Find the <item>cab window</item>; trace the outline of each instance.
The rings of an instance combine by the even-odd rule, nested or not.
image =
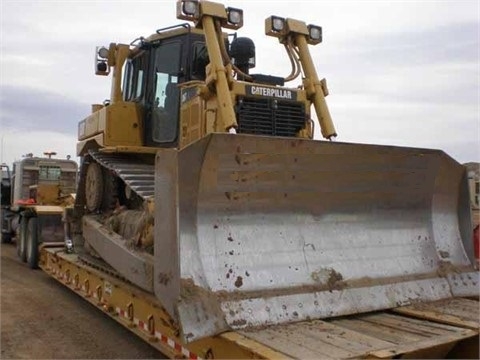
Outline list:
[[[154,56],[153,72],[154,80],[152,116],[152,141],[159,143],[168,143],[176,141],[178,130],[179,91],[178,84],[178,75],[180,71],[181,63],[181,41],[175,41],[162,44],[155,49]]]
[[[61,172],[61,168],[57,166],[42,166],[42,164],[39,168],[39,180],[60,180]]]
[[[125,101],[136,101],[140,100],[143,96],[144,90],[144,79],[147,62],[146,53],[142,53],[133,59],[128,59],[124,67],[123,83],[122,87],[123,95]]]

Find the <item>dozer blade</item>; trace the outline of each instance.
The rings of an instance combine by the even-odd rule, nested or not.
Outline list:
[[[335,143],[300,139],[274,138],[243,135],[213,134],[182,150],[162,149],[157,154],[155,174],[155,236],[154,291],[166,309],[179,320],[186,342],[227,330],[323,318],[395,307],[421,301],[429,301],[460,295],[478,295],[478,274],[473,267],[472,235],[466,169],[441,151],[384,146]]]

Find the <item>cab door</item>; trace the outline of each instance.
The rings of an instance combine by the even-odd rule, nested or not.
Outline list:
[[[182,56],[182,42],[179,40],[170,40],[152,48],[150,67],[150,76],[151,82],[147,92],[145,119],[145,142],[146,146],[163,146],[161,147],[175,146],[178,137],[179,119],[179,92],[178,84],[184,81],[182,67],[183,67]]]

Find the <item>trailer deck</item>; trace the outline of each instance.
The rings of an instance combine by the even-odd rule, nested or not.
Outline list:
[[[420,303],[391,310],[324,320],[316,320],[235,332],[230,332],[189,343],[182,343],[179,328],[158,302],[154,296],[127,283],[123,280],[87,265],[81,261],[76,254],[67,254],[58,243],[42,245],[40,266],[44,271],[106,313],[134,333],[171,358],[300,358],[435,358],[456,356],[478,358],[478,345],[480,322],[479,304],[478,299],[455,298],[427,303]]]

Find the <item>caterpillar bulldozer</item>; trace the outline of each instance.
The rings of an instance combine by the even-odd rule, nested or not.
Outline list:
[[[183,345],[237,331],[250,339],[270,339],[262,331],[344,316],[460,297],[478,297],[478,274],[474,262],[467,176],[464,167],[440,150],[334,142],[337,135],[325,99],[328,94],[326,81],[318,76],[308,47],[322,42],[322,27],[289,18],[271,16],[265,20],[265,34],[278,39],[291,63],[291,71],[286,77],[251,73],[255,65],[255,45],[251,39],[227,34],[223,29],[238,30],[243,24],[243,10],[208,1],[178,0],[176,17],[187,22],[158,30],[147,38],[141,37],[129,43],[96,47],[95,74],[112,76],[111,99],[92,106],[92,113],[78,124],[77,154],[82,158],[75,206],[66,213],[69,252],[43,252],[41,267],[104,308],[127,319],[153,339],[159,326]],[[139,290],[162,315],[157,318],[137,304]],[[119,280],[132,285],[131,296],[114,294],[120,292]],[[314,111],[324,140],[313,139],[315,123]],[[93,272],[81,270],[91,267],[100,273],[99,280],[92,281]],[[208,358],[209,352],[199,345],[198,354]],[[134,321],[136,308],[144,320]]]

